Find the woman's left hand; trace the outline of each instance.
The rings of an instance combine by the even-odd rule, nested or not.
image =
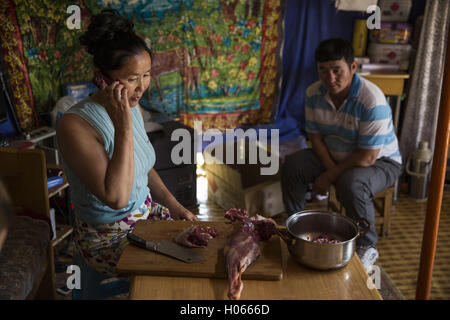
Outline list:
[[[198,221],[200,220],[191,212],[187,209],[181,205],[178,206],[172,209],[169,209],[171,217],[175,219],[181,220]]]

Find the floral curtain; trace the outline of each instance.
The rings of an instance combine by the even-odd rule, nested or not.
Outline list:
[[[279,103],[279,95],[281,80],[281,45],[284,2],[278,0],[248,1],[228,1],[222,0],[218,6],[212,8],[219,8],[207,19],[203,18],[203,13],[196,17],[191,16],[191,11],[187,11],[193,22],[197,21],[197,28],[187,28],[186,35],[192,43],[199,43],[201,39],[210,39],[209,44],[211,55],[209,65],[202,65],[200,60],[196,61],[197,51],[194,45],[192,66],[199,68],[200,76],[197,94],[185,95],[184,111],[181,116],[185,123],[192,126],[194,121],[201,120],[204,128],[233,128],[241,124],[247,124],[266,123],[272,121]],[[203,25],[205,32],[198,31]],[[222,22],[214,25],[214,21]]]
[[[445,56],[450,19],[450,2],[447,0],[426,1],[424,18],[416,57],[404,115],[400,140],[400,149],[403,156],[408,157],[418,146],[420,141],[428,141],[432,151],[434,147],[440,103],[441,91],[445,61]]]
[[[10,85],[13,97],[12,98],[15,105],[17,116],[21,130],[31,130],[35,128],[38,122],[36,113],[34,109],[34,101],[29,79],[28,74],[28,70],[24,54],[23,46],[14,8],[12,1],[2,1],[0,4],[0,34],[1,50],[10,81]]]
[[[37,116],[44,116],[50,112],[59,98],[64,95],[63,85],[92,80],[92,59],[79,44],[78,38],[88,26],[91,16],[108,7],[115,9],[135,22],[135,30],[145,38],[154,53],[152,84],[141,103],[146,108],[153,108],[179,118],[185,123],[192,126],[194,121],[201,120],[205,129],[212,127],[220,129],[233,128],[241,124],[266,123],[272,121],[278,104],[281,74],[281,47],[284,0],[137,0],[133,1],[117,0],[30,0],[3,0],[0,7],[0,34],[2,42],[2,49],[8,63],[8,70],[13,82],[15,101],[22,129],[37,127]],[[76,4],[81,10],[81,29],[69,29],[66,24],[69,15],[66,8]]]
[[[280,57],[284,1],[276,0],[217,0],[201,1],[197,0],[171,1],[156,0],[144,2],[135,1],[131,4],[124,1],[116,1],[110,5],[120,12],[132,12],[136,22],[136,29],[145,37],[153,50],[152,75],[152,85],[142,104],[147,107],[178,116],[186,125],[193,126],[194,121],[202,121],[204,128],[234,128],[241,124],[269,123],[278,104],[280,81],[281,61]]]
[[[89,80],[92,76],[92,59],[82,48],[79,43],[78,38],[87,26],[93,11],[98,12],[102,8],[93,1],[80,1],[62,0],[58,1],[46,0],[9,0],[14,3],[14,7],[18,22],[25,59],[28,69],[28,74],[37,113],[41,116],[47,115],[52,109],[59,98],[64,95],[63,88],[65,84]],[[73,4],[78,5],[81,12],[81,29],[69,29],[66,23],[69,16],[66,9]],[[93,9],[88,9],[87,4],[93,5]]]

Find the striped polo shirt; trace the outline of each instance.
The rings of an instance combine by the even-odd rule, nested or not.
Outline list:
[[[374,84],[355,73],[352,82],[348,97],[339,109],[335,107],[326,89],[320,80],[309,86],[306,92],[305,110],[306,116],[306,131],[312,133],[321,133],[328,150],[335,161],[340,162],[357,148],[368,149],[381,149],[377,158],[387,157],[401,164],[401,156],[398,145],[398,141],[395,133],[392,118],[392,112],[382,91]]]

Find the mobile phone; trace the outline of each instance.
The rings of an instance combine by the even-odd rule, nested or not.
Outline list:
[[[99,71],[95,71],[94,74],[93,82],[97,87],[101,89],[102,88],[101,83],[102,85],[102,80],[108,85],[112,84],[113,81],[109,78]]]

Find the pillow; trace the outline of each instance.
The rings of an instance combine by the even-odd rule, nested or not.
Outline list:
[[[34,219],[28,216],[14,216],[8,232],[6,240],[0,253],[0,299],[15,300],[19,300],[26,299],[33,288],[35,282],[39,283],[41,279],[36,278],[42,276],[47,264],[47,249],[50,242],[52,230],[47,222],[39,219]]]

